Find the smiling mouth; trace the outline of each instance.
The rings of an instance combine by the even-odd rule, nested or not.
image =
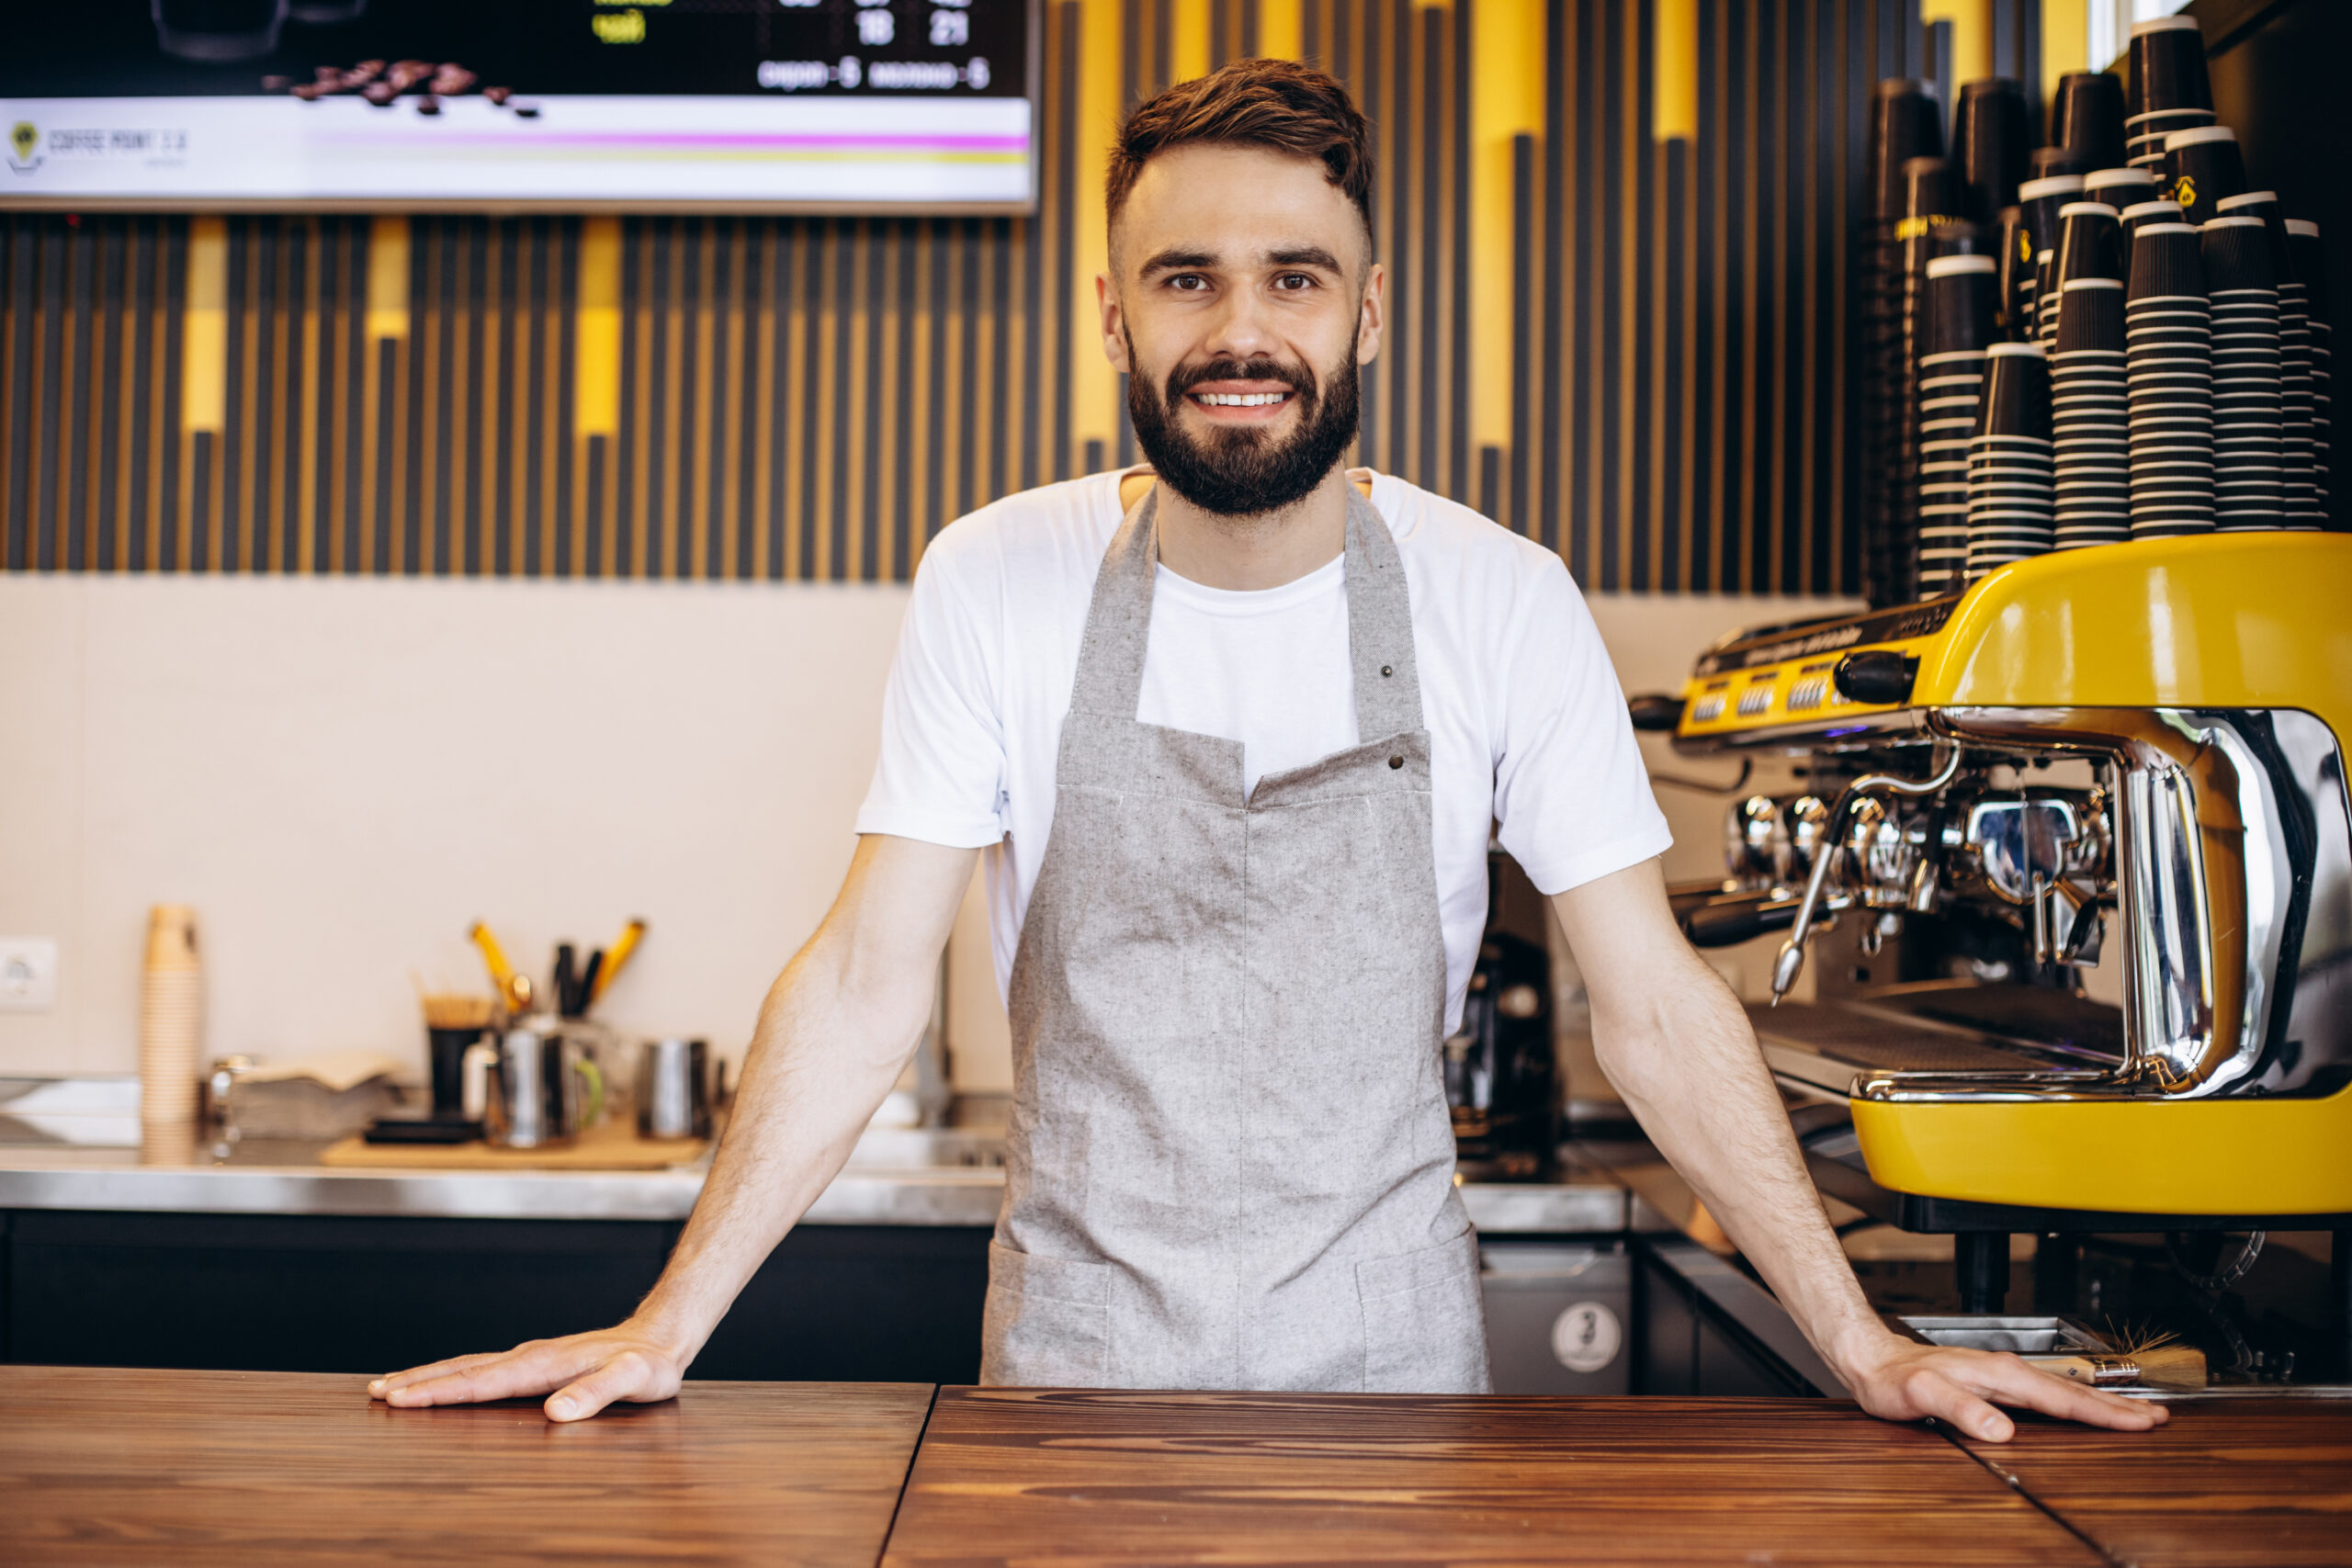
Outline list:
[[[1292,395],[1288,390],[1248,393],[1216,393],[1196,392],[1190,395],[1203,405],[1221,407],[1247,407],[1273,405],[1286,400]]]

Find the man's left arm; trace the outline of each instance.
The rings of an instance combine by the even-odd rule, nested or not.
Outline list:
[[[1552,899],[1590,995],[1593,1040],[1601,1066],[1651,1138],[1759,1272],[1825,1360],[1867,1411],[1889,1419],[1943,1418],[1972,1437],[2002,1441],[2014,1430],[2000,1404],[2117,1429],[2144,1429],[2166,1419],[2162,1408],[2083,1387],[2034,1370],[2014,1356],[1917,1345],[1887,1330],[1870,1306],[1827,1220],[1744,1010],[1730,988],[1687,942],[1671,916],[1659,862],[1650,860],[1563,892]]]

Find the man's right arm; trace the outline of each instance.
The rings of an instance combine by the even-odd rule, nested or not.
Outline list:
[[[611,1329],[528,1343],[507,1352],[470,1355],[390,1375],[370,1384],[370,1393],[396,1406],[436,1405],[547,1393],[546,1413],[558,1421],[585,1418],[615,1401],[659,1401],[675,1394],[687,1367],[751,1275],[844,1165],[858,1137],[911,1056],[932,1009],[939,959],[978,852],[885,835],[864,836],[837,899],[820,926],[770,989],[743,1068],[731,1119],[687,1227],[656,1286],[628,1321]]]

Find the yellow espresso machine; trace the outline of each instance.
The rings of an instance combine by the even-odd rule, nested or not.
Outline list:
[[[1998,1309],[2011,1231],[2336,1230],[2337,1306],[2345,1308],[2352,1224],[2352,817],[2347,817],[2345,737],[2352,732],[2352,537],[2273,531],[2144,542],[2051,554],[1996,570],[1957,596],[1840,618],[1752,629],[1726,637],[1702,656],[1671,717],[1679,751],[1797,759],[1804,788],[1738,801],[1727,825],[1728,880],[1677,893],[1686,928],[1702,945],[1781,931],[1771,1004],[1751,1010],[1775,1074],[1844,1104],[1807,1152],[1823,1187],[1908,1228],[1955,1233],[1963,1311]]]

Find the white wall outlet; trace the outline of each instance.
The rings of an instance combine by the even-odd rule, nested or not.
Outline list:
[[[58,944],[53,939],[0,937],[0,1012],[44,1012],[55,1004],[58,964]]]

